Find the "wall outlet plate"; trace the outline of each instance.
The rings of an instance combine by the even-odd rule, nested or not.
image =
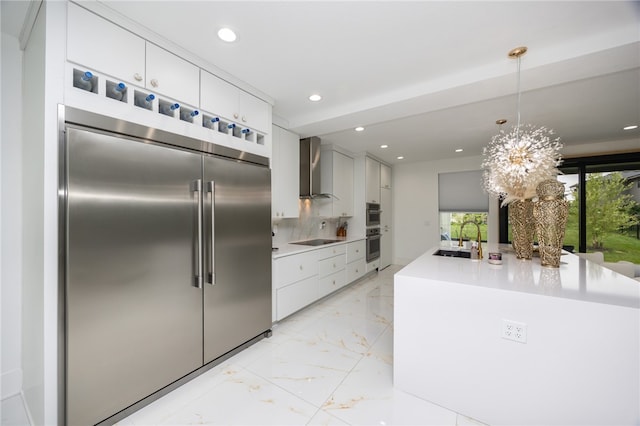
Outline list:
[[[502,319],[501,337],[505,339],[510,340],[517,342],[526,344],[527,340],[527,324],[506,319]]]

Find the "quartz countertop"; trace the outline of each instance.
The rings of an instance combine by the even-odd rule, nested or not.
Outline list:
[[[632,279],[608,269],[600,265],[564,251],[559,268],[550,268],[541,266],[539,257],[534,256],[533,260],[518,260],[509,244],[483,246],[483,260],[437,256],[432,254],[439,249],[451,248],[443,245],[434,247],[402,269],[395,275],[504,290],[615,305],[640,309],[640,283]],[[487,260],[489,252],[502,252],[502,265],[490,265]]]
[[[355,241],[363,240],[367,237],[362,236],[358,237],[354,236],[355,237],[331,237],[325,239],[333,239],[338,240],[338,242],[316,246],[303,245],[297,244],[291,244],[296,241],[276,245],[278,250],[272,250],[272,258],[276,259],[280,257],[292,255],[333,246],[344,244]],[[304,241],[314,239],[313,237],[299,241]],[[321,239],[326,237],[317,237]]]

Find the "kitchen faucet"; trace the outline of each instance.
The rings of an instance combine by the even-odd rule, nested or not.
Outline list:
[[[458,245],[459,247],[463,247],[463,230],[465,225],[470,223],[475,225],[477,228],[478,234],[477,232],[478,250],[478,258],[481,259],[483,258],[482,252],[481,239],[481,233],[479,224],[477,222],[469,220],[462,223],[460,230],[459,244]]]

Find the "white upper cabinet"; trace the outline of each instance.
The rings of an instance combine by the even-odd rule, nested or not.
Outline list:
[[[165,50],[150,43],[146,43],[146,82],[145,86],[150,90],[184,102],[192,106],[199,106],[199,68],[192,64]]]
[[[380,187],[382,188],[391,189],[392,185],[391,184],[391,167],[385,164],[380,163]]]
[[[365,174],[366,196],[366,203],[380,203],[380,179],[381,175],[380,162],[366,156],[365,161]]]
[[[217,114],[226,119],[242,126],[246,126],[265,133],[269,133],[270,117],[270,107],[268,103],[258,98],[203,70],[201,73],[201,108],[209,112]]]
[[[272,216],[275,218],[299,218],[299,151],[300,145],[298,135],[277,126],[272,126],[272,171],[271,175],[272,183]]]
[[[68,3],[67,60],[86,66],[130,83],[141,85],[145,78],[145,40],[122,28],[72,3]]]
[[[111,76],[116,79],[136,85],[143,86],[153,93],[161,94],[193,106],[199,106],[199,68],[177,56],[94,14],[74,4],[68,3],[67,60]]]
[[[339,152],[331,150],[323,150],[321,153],[321,192],[331,194],[334,196],[329,199],[327,203],[323,203],[321,214],[322,216],[337,217],[351,217],[354,213],[354,163],[353,159]]]

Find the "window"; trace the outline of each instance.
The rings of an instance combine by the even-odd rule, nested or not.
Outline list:
[[[487,241],[487,229],[488,213],[484,212],[480,213],[476,212],[444,212],[440,211],[440,230],[441,240],[457,240],[460,238],[461,228],[464,222],[470,221],[478,223],[480,230],[482,243]],[[462,231],[463,240],[476,241],[477,239],[478,228],[473,225],[467,224]]]
[[[438,181],[440,221],[440,232],[441,240],[456,240],[460,238],[461,227],[465,222],[471,221],[479,224],[482,241],[487,241],[487,224],[489,205],[489,197],[482,188],[482,170],[471,171],[444,173],[438,175]],[[477,240],[478,228],[473,225],[469,224],[464,227],[462,236],[464,240]]]
[[[571,247],[580,252],[603,252],[605,262],[627,261],[640,264],[640,192],[637,187],[640,182],[640,153],[632,153],[570,159],[566,159],[560,169],[563,174],[557,178],[565,184],[565,196],[570,205],[564,241],[565,246]],[[500,223],[500,242],[510,242],[506,210],[501,208]]]

